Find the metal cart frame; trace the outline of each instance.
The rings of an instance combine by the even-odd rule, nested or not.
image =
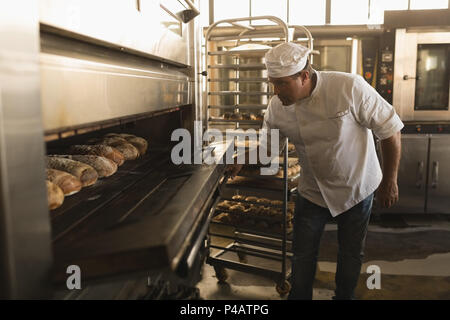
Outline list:
[[[240,108],[250,110],[263,110],[268,106],[264,104],[240,104],[240,96],[248,95],[269,97],[273,95],[268,86],[266,91],[241,91],[239,83],[244,82],[269,83],[267,78],[240,78],[240,70],[260,70],[265,68],[264,63],[240,64],[240,57],[254,53],[253,57],[260,57],[270,49],[246,50],[210,51],[210,43],[214,41],[222,43],[229,41],[235,41],[235,47],[244,42],[260,44],[267,44],[271,46],[291,40],[298,43],[306,41],[309,49],[313,50],[313,38],[308,29],[303,26],[289,26],[279,18],[272,16],[261,16],[221,20],[211,25],[207,30],[205,36],[205,64],[208,68],[206,86],[205,112],[206,118],[206,130],[213,123],[235,123],[235,129],[239,129],[240,124],[261,124],[262,121],[235,119],[213,119],[210,115],[210,109],[225,109],[239,112]],[[291,287],[288,279],[291,273],[288,269],[287,260],[292,255],[292,251],[287,247],[292,241],[288,240],[287,227],[288,200],[291,195],[288,185],[288,140],[286,137],[283,153],[283,178],[270,177],[282,181],[282,188],[277,192],[282,192],[283,204],[282,209],[281,234],[270,234],[247,227],[233,225],[234,229],[234,236],[215,233],[209,230],[207,240],[208,255],[206,262],[214,267],[219,282],[224,282],[227,278],[226,268],[259,275],[270,278],[275,280],[278,293],[283,296],[288,293]],[[248,264],[246,260],[247,255],[281,262],[280,270],[275,270]],[[211,77],[210,69],[230,69],[236,71],[236,77],[224,79]],[[236,82],[236,91],[211,91],[212,82]],[[211,105],[211,96],[226,96],[231,95],[236,97],[233,105],[219,104]],[[235,64],[220,64],[208,63],[211,56],[222,56],[235,56]],[[211,245],[211,236],[231,239],[232,243],[226,246]],[[277,24],[269,26],[251,25],[252,20],[267,20]],[[223,257],[227,252],[236,252],[240,262],[230,260]],[[224,24],[231,26],[217,31],[218,26]],[[253,189],[250,187],[234,186],[240,190]],[[219,249],[218,253],[211,256],[211,249]],[[250,21],[250,25],[242,25],[242,21]],[[226,224],[212,220],[211,223]],[[305,34],[306,38],[300,39],[301,34]],[[267,191],[267,188],[259,188]]]
[[[235,227],[234,236],[230,236],[218,233],[208,232],[207,245],[208,255],[206,262],[214,267],[219,282],[224,282],[227,278],[226,268],[263,276],[275,280],[276,284],[276,289],[280,295],[284,295],[288,293],[291,287],[288,279],[290,275],[287,264],[287,259],[291,256],[291,252],[288,248],[287,221],[288,207],[288,200],[290,195],[290,191],[288,187],[288,140],[286,137],[283,152],[283,178],[272,178],[282,181],[283,188],[279,190],[282,194],[283,200],[281,226],[281,235],[267,233],[250,228],[231,225]],[[280,271],[249,264],[245,261],[247,255],[281,262]],[[211,244],[211,236],[226,238],[234,241],[225,247]],[[234,261],[221,257],[228,252],[236,252],[240,262]],[[211,255],[210,248],[221,250],[217,254]],[[252,249],[241,245],[252,245]],[[224,223],[211,221],[211,223],[224,224]],[[218,212],[223,212],[223,210],[219,210]]]

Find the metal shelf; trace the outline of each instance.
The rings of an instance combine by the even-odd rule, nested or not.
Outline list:
[[[212,123],[233,123],[250,124],[261,125],[263,121],[264,120],[248,120],[230,119],[217,119],[211,118],[207,120],[211,122]]]
[[[266,104],[256,105],[241,105],[237,104],[239,105],[209,105],[208,108],[211,109],[250,109],[257,110],[266,109],[267,107],[267,105]]]
[[[234,91],[217,91],[213,92],[208,92],[208,95],[214,95],[225,96],[236,95],[255,96],[270,96],[274,94],[273,92],[261,92],[253,91],[255,92],[248,91],[250,92]]]
[[[208,82],[255,82],[259,83],[262,82],[266,83],[270,81],[266,78],[229,78],[221,79],[211,78],[213,79],[208,79]]]
[[[244,55],[248,56],[249,54],[257,57],[259,56],[263,56],[267,51],[268,53],[268,49],[259,49],[257,50],[249,50],[229,51],[214,51],[208,52],[208,55],[213,56],[239,56]]]
[[[281,236],[280,234],[269,234],[266,232],[260,232],[252,230],[248,231],[242,231],[246,229],[242,227],[215,221],[211,221],[212,224],[220,225],[223,224],[234,228],[234,235],[228,235],[220,233],[210,232],[211,236],[219,237],[238,241],[239,243],[252,245],[257,246],[261,245],[268,249],[277,250],[280,248]],[[287,244],[291,245],[292,241],[291,237],[292,233],[288,233]]]
[[[235,64],[218,64],[216,65],[208,65],[208,68],[211,69],[225,69],[244,70],[264,70],[266,69],[266,65],[264,64],[241,64],[243,65]]]
[[[222,222],[218,222],[213,220],[211,220],[210,224],[218,225],[222,225],[232,227],[234,227],[236,232],[244,234],[248,234],[252,236],[258,236],[280,240],[282,240],[283,235],[279,233],[273,232],[267,232],[263,231],[253,228],[239,226],[235,224]],[[209,234],[217,237],[221,237],[226,238],[231,237],[224,234],[214,233],[210,232]],[[286,234],[291,237],[292,233],[292,231]],[[235,237],[235,239],[241,241],[242,238],[239,238]],[[269,247],[270,249],[275,249],[276,247]],[[261,243],[267,247],[268,247],[265,243]],[[291,241],[291,238],[286,240]],[[277,247],[279,250],[280,246]]]
[[[283,181],[284,179],[284,178],[276,176],[277,175],[242,175],[238,174],[237,176],[240,176],[245,178],[258,179],[270,180]],[[293,182],[300,177],[300,173],[299,173],[294,176],[290,177],[288,177],[288,182]],[[280,166],[281,168],[281,165]]]

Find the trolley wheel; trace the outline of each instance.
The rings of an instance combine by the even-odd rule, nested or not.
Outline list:
[[[239,262],[244,263],[248,263],[247,255],[245,253],[241,252],[237,252],[238,258],[239,258]]]
[[[276,289],[280,296],[283,296],[289,293],[291,289],[291,285],[289,281],[285,280],[280,284],[279,282],[276,286]]]
[[[225,268],[220,266],[214,266],[214,268],[216,275],[217,280],[218,278],[219,283],[225,283],[228,278],[228,274]]]

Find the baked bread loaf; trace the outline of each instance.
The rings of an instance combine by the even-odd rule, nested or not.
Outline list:
[[[230,211],[234,213],[240,213],[244,212],[245,208],[245,207],[240,204],[237,204],[232,206],[229,208],[229,212]]]
[[[271,201],[268,199],[264,198],[260,198],[255,201],[259,204],[264,205],[270,205]]]
[[[86,155],[95,155],[104,157],[109,159],[115,162],[119,167],[123,164],[125,160],[124,155],[117,149],[110,146],[104,145],[74,145],[69,148],[68,152],[69,154]]]
[[[241,201],[245,200],[246,197],[242,195],[234,195],[232,198],[232,199],[237,201]]]
[[[245,198],[246,201],[253,202],[257,202],[258,198],[253,196],[249,196]]]
[[[112,133],[108,133],[110,134],[105,135],[105,137],[116,137],[116,136],[124,139],[129,143],[133,145],[134,147],[138,149],[139,153],[139,155],[144,155],[146,152],[148,148],[148,144],[147,140],[141,137],[135,136],[136,135],[121,133],[123,134]]]
[[[81,182],[83,187],[89,186],[94,184],[98,180],[98,175],[95,169],[88,165],[84,163],[70,159],[54,157],[46,156],[46,168],[59,170],[67,172],[73,175],[78,178]]]
[[[60,187],[63,192],[65,196],[68,196],[76,193],[80,191],[82,187],[82,184],[80,180],[71,174],[66,172],[54,169],[46,169],[47,180],[55,184]]]
[[[217,208],[223,210],[228,210],[230,207],[231,206],[228,201],[224,200],[226,201],[223,201],[219,203],[218,202]]]
[[[101,156],[89,155],[50,155],[53,157],[65,158],[81,162],[91,166],[96,170],[99,178],[111,176],[113,174],[117,171],[117,164],[113,161],[107,158]]]
[[[228,213],[222,213],[218,215],[212,220],[223,223],[228,223],[226,224],[232,223],[232,219]]]
[[[138,149],[134,147],[131,143],[127,142],[125,139],[118,136],[114,136],[112,137],[108,137],[97,139],[92,139],[87,142],[89,143],[96,144],[105,145],[116,148],[119,151],[123,154],[125,160],[134,160],[139,157],[139,153]]]
[[[53,183],[48,180],[46,180],[47,194],[48,206],[50,210],[56,209],[62,205],[64,201],[64,194],[62,190],[57,185]]]
[[[283,201],[277,200],[272,200],[271,203],[271,205],[275,206],[279,206],[283,205]]]

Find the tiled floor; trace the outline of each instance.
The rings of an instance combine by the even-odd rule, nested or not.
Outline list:
[[[357,299],[450,299],[450,220],[448,216],[392,216],[383,218],[375,217],[369,226],[368,243],[365,260],[361,270],[361,275],[356,292]],[[228,276],[226,283],[218,283],[214,270],[210,265],[205,265],[203,269],[203,279],[198,285],[201,297],[207,299],[286,299],[279,295],[275,288],[275,280],[233,270],[227,270]],[[338,227],[333,224],[327,224],[321,246],[314,290],[313,299],[331,299],[334,293],[334,276],[336,265],[334,257],[336,248],[333,238],[333,233]],[[369,265],[377,265],[381,271],[381,289],[369,290],[366,285],[366,280],[371,274],[366,272]],[[280,265],[274,264],[275,268]]]

